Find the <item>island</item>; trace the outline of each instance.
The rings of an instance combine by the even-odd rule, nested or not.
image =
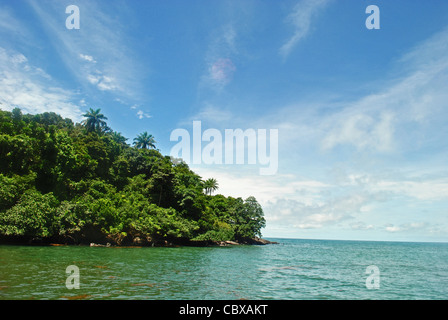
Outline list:
[[[156,246],[187,245],[206,246],[211,245],[268,244],[273,242],[261,239],[261,230],[266,224],[262,208],[254,197],[244,199],[214,194],[218,188],[218,182],[212,178],[204,180],[182,160],[163,155],[156,148],[156,141],[152,135],[144,132],[137,136],[131,146],[122,134],[111,129],[100,109],[91,109],[84,114],[85,120],[78,123],[51,112],[39,114],[23,114],[18,107],[10,111],[0,110],[0,243],[55,244],[106,246]]]

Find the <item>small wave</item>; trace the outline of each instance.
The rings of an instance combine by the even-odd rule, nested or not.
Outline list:
[[[258,269],[259,271],[270,272],[282,270],[294,270],[307,269],[311,269],[314,267],[302,265],[293,265],[289,266],[287,265],[285,266],[278,266],[263,268]]]

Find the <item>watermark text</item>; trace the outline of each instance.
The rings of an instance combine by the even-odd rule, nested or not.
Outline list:
[[[177,158],[181,158],[188,164],[227,164],[236,164],[240,165],[245,164],[266,166],[259,169],[260,175],[273,175],[277,173],[278,167],[278,129],[270,129],[268,138],[267,129],[247,129],[243,131],[242,129],[224,129],[224,136],[221,131],[211,128],[202,132],[202,125],[201,121],[193,121],[192,135],[185,129],[177,129],[173,130],[170,136],[170,140],[179,142],[171,148],[170,156]],[[269,155],[268,152],[268,141],[269,143]],[[205,146],[202,142],[206,142]]]

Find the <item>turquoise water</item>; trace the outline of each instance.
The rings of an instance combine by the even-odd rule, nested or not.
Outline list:
[[[210,299],[274,299],[278,300],[325,299],[448,299],[448,243],[410,243],[272,239],[281,243],[277,245],[195,248],[191,247],[165,248],[114,248],[66,246],[57,247],[13,246],[0,246],[0,299],[187,299],[191,300]],[[69,290],[66,286],[66,268],[70,265],[78,266],[80,288]],[[379,272],[379,289],[367,289],[366,284],[366,268],[371,265],[378,266]]]

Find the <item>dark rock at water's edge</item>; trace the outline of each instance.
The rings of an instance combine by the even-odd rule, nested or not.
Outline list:
[[[274,244],[278,244],[278,242],[271,241],[257,237],[253,238],[251,238],[244,240],[246,241],[242,243],[244,244],[255,245],[261,245]]]
[[[112,237],[107,237],[103,238],[95,237],[91,239],[85,237],[76,239],[73,237],[58,237],[44,238],[20,236],[0,236],[0,244],[33,245],[86,245],[92,247],[170,247],[185,246],[202,247],[219,246],[256,245],[278,244],[278,243],[257,237],[241,239],[233,241],[213,241],[209,240],[205,241],[195,241],[188,239],[172,239],[168,240],[164,239],[154,239],[147,237],[140,236],[128,237],[125,239],[119,239]]]
[[[264,239],[256,237],[255,238],[251,238],[243,239],[239,241],[216,241],[212,243],[212,245],[225,246],[244,245],[261,245],[274,244],[278,244],[278,242],[274,242]]]

